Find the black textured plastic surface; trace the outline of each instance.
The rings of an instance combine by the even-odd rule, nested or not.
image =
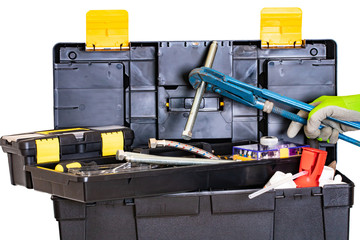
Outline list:
[[[14,185],[21,185],[29,188],[33,188],[33,183],[31,173],[26,170],[25,166],[35,166],[37,163],[36,140],[41,139],[58,138],[59,142],[59,157],[60,161],[74,160],[75,161],[90,158],[100,158],[102,155],[102,140],[101,133],[122,131],[124,138],[124,149],[129,151],[134,139],[134,134],[131,129],[124,127],[118,127],[105,130],[90,130],[86,131],[82,130],[73,130],[61,132],[52,132],[48,134],[40,135],[36,137],[32,136],[27,138],[21,138],[17,140],[9,142],[7,141],[5,136],[0,139],[0,145],[3,151],[7,153],[8,157],[11,182]],[[77,132],[83,132],[82,137],[78,139],[73,135]]]
[[[188,116],[195,93],[188,81],[188,75],[191,70],[203,65],[211,41],[171,41],[169,42],[132,42],[129,51],[110,51],[86,52],[84,44],[77,43],[71,44],[61,43],[54,46],[54,60],[55,128],[82,126],[125,124],[135,131],[134,147],[146,145],[148,138],[169,139],[180,139]],[[307,102],[321,95],[336,95],[336,46],[333,40],[307,40],[306,48],[288,49],[260,49],[260,41],[218,41],[218,50],[214,61],[213,68],[235,78],[255,86],[267,88],[273,91]],[[287,140],[285,130],[290,121],[274,116],[265,114],[213,93],[205,93],[193,131],[193,139],[197,141],[201,140],[222,141],[257,140],[263,135],[274,135]],[[300,133],[295,142],[304,143],[304,135]]]
[[[231,163],[202,166],[196,165],[192,166],[170,167],[142,171],[95,176],[80,176],[55,172],[46,168],[54,169],[54,165],[48,164],[41,167],[33,166],[26,166],[25,170],[32,176],[33,189],[81,202],[88,202],[111,200],[122,198],[127,198],[149,196],[163,194],[215,189],[225,190],[244,188],[254,188],[260,186],[269,179],[277,171],[296,173],[299,167],[300,157],[293,158]],[[170,156],[185,156],[189,153],[182,151],[165,149],[156,150],[150,150],[151,154],[165,155]],[[222,153],[230,154],[232,143],[214,146],[215,154]],[[95,161],[99,164],[110,163],[120,163],[113,158],[110,157],[106,158],[92,159],[89,161]],[[145,154],[150,151],[140,150]]]
[[[142,198],[120,199],[113,201],[103,201],[86,204],[60,198],[53,196],[55,217],[59,223],[61,240],[77,239],[81,240],[120,239],[157,239],[240,239],[302,239],[332,240],[348,239],[349,210],[353,202],[353,183],[344,176],[342,177],[346,184],[312,188],[290,189],[271,191],[251,200],[247,196],[255,190],[244,190],[185,193]],[[331,191],[338,191],[344,194],[338,195],[332,194]],[[332,202],[332,206],[328,206],[327,202]]]

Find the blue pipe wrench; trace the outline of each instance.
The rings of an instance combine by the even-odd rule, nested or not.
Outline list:
[[[261,89],[242,82],[213,69],[205,67],[200,68],[197,68],[191,71],[189,75],[189,81],[193,88],[197,89],[203,81],[207,83],[206,92],[213,92],[217,93],[241,103],[247,106],[256,108],[262,111],[266,100],[279,102],[295,108],[309,112],[314,108],[314,106],[276,93],[266,89]],[[283,117],[306,125],[307,123],[307,119],[301,117],[296,114],[274,106],[271,112],[279,115]],[[354,128],[360,129],[360,122],[343,121],[329,117],[328,119],[338,123],[353,127]],[[360,147],[360,141],[354,139],[343,134],[339,134],[339,138]],[[320,129],[324,127],[320,125]]]

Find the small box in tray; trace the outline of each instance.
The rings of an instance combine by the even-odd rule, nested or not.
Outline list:
[[[308,146],[308,145],[294,143],[283,141],[281,141],[276,144],[269,146],[268,145],[254,144],[238,146],[233,146],[233,159],[236,160],[248,161],[251,160],[274,159],[293,157],[297,156],[301,156],[302,148]]]

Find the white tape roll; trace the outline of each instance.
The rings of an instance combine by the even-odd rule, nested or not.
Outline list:
[[[265,137],[261,137],[260,142],[261,145],[269,146],[276,145],[278,142],[278,138],[274,136],[263,136]]]

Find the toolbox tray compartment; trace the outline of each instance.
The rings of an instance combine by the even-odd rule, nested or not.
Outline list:
[[[81,240],[120,239],[157,239],[217,239],[284,239],[301,240],[306,239],[331,240],[348,239],[349,210],[353,203],[353,196],[354,184],[342,174],[345,184],[333,185],[327,185],[323,187],[287,189],[280,189],[268,192],[251,200],[247,196],[256,189],[224,191],[197,192],[165,195],[153,197],[129,198],[88,203],[81,203],[53,196],[55,218],[59,222],[60,234],[62,240],[76,239]]]
[[[39,151],[37,147],[37,141],[46,141],[49,139],[54,139],[58,141],[57,147],[59,160],[55,164],[64,161],[77,161],[89,158],[100,158],[103,154],[103,148],[105,144],[102,139],[102,134],[110,134],[120,132],[122,133],[123,142],[122,143],[124,150],[129,150],[134,138],[134,134],[132,130],[126,127],[120,126],[110,126],[106,127],[103,127],[88,129],[81,128],[44,131],[5,136],[0,138],[0,145],[3,151],[7,153],[10,173],[11,184],[24,186],[30,189],[33,188],[33,184],[30,172],[26,170],[26,166],[32,166],[41,165],[38,155],[39,155]]]
[[[296,173],[299,169],[300,157],[292,157],[292,158],[251,161],[229,163],[200,166],[167,167],[155,169],[125,173],[121,173],[92,176],[80,176],[68,173],[55,172],[53,169],[56,164],[50,164],[39,166],[26,166],[25,169],[31,175],[32,179],[33,188],[40,191],[50,193],[54,195],[82,202],[87,202],[111,200],[122,198],[140,197],[170,193],[174,193],[204,190],[224,190],[244,188],[253,188],[258,186],[265,182],[277,171]],[[113,157],[90,159],[86,161],[95,161],[100,164],[120,163]],[[186,152],[174,150],[170,151],[167,149],[161,150],[155,149],[160,153],[168,155],[173,155]],[[215,147],[219,152],[231,149],[232,143],[224,144],[220,147]]]

